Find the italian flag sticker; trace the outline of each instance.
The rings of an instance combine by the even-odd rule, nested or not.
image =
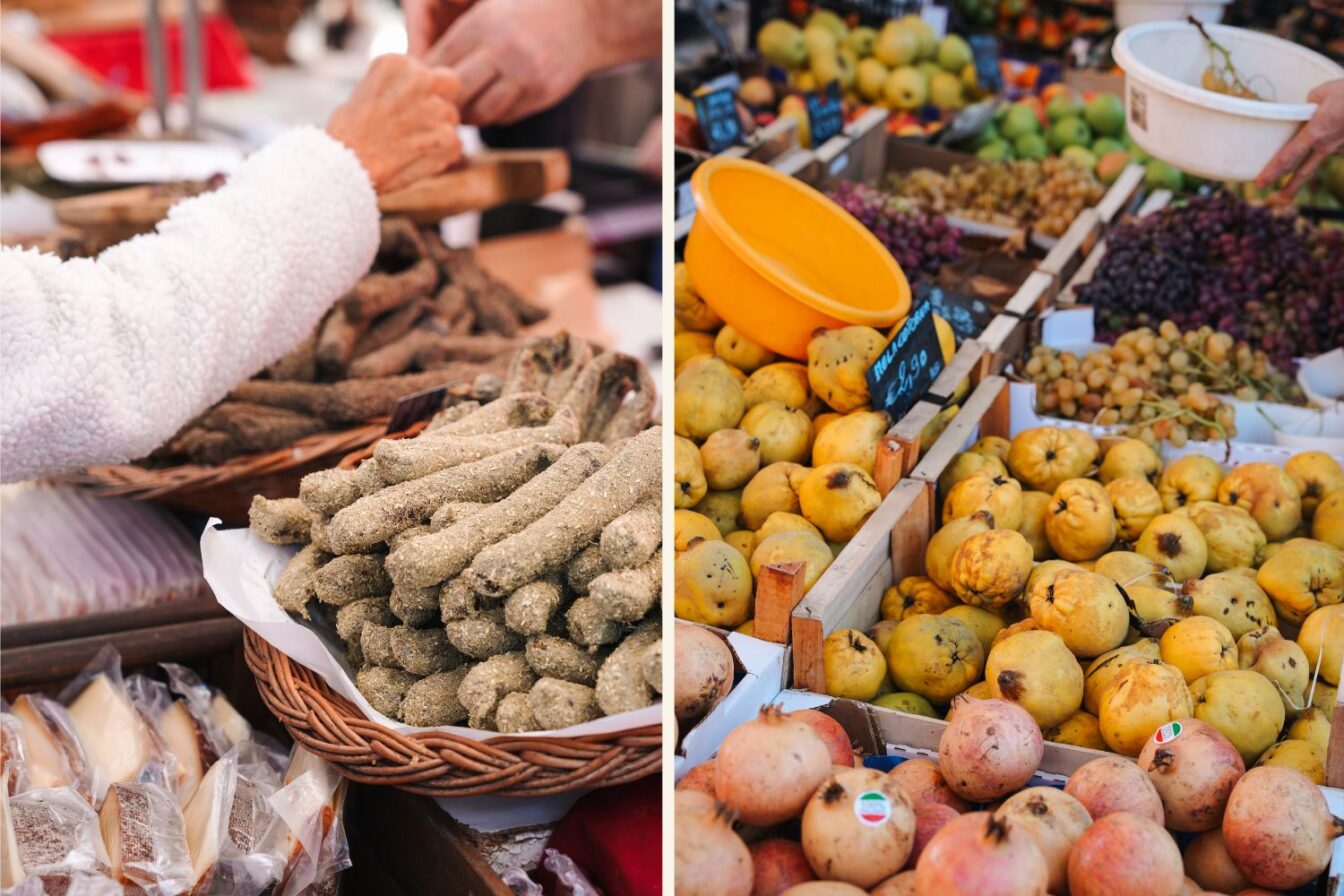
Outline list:
[[[1181,734],[1183,727],[1180,722],[1171,722],[1159,728],[1154,735],[1155,742],[1160,745],[1167,744],[1173,741]]]
[[[855,814],[859,822],[865,826],[874,827],[880,826],[887,822],[891,816],[892,810],[891,802],[887,795],[879,791],[871,790],[860,793],[855,799],[854,808]]]

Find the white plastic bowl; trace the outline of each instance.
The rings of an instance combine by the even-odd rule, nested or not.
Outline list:
[[[1217,23],[1221,21],[1225,9],[1233,0],[1115,0],[1114,15],[1117,26],[1121,29],[1151,21],[1185,21],[1190,15],[1204,23]]]
[[[1182,170],[1213,180],[1251,181],[1314,112],[1317,104],[1306,102],[1307,93],[1323,82],[1344,78],[1344,69],[1320,54],[1272,35],[1221,25],[1204,25],[1209,34],[1230,52],[1233,65],[1254,90],[1274,101],[1260,101],[1214,93],[1199,86],[1212,53],[1194,25],[1176,22],[1151,22],[1124,29],[1115,40],[1112,53],[1126,75],[1125,96],[1128,134],[1143,151]]]

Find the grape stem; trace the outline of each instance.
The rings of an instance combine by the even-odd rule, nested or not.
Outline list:
[[[1168,419],[1175,419],[1186,415],[1199,424],[1215,430],[1219,433],[1223,441],[1228,441],[1226,429],[1214,419],[1205,418],[1191,409],[1183,408],[1176,411],[1170,411],[1149,419],[1142,421],[1143,425],[1150,426],[1155,422]],[[1164,406],[1160,402],[1152,401],[1139,401],[1140,407],[1151,407],[1157,410],[1163,410]]]
[[[1211,58],[1214,51],[1222,55],[1223,63],[1219,67],[1215,62],[1212,66],[1219,70],[1220,75],[1230,75],[1233,86],[1260,101],[1261,97],[1244,82],[1233,65],[1229,51],[1209,35],[1201,22],[1192,16],[1187,16],[1188,22],[1196,27],[1205,40],[1211,51]]]

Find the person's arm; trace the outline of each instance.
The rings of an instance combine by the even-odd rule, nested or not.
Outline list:
[[[583,78],[594,72],[628,62],[657,57],[661,49],[661,3],[657,0],[479,0],[458,16],[426,54],[426,62],[452,68],[461,79],[463,120],[475,124],[508,123],[552,106],[571,92]],[[457,0],[422,0],[443,7],[457,6]],[[430,27],[433,16],[422,16],[414,28]],[[418,36],[412,43],[422,44],[426,41]]]
[[[1344,147],[1344,79],[1324,83],[1313,89],[1306,99],[1319,105],[1314,115],[1275,156],[1266,166],[1256,179],[1256,186],[1263,189],[1271,186],[1287,173],[1294,173],[1278,194],[1280,198],[1291,199],[1312,176],[1328,156]]]
[[[332,117],[326,131],[306,127],[289,132],[250,157],[220,190],[178,203],[155,231],[110,248],[96,258],[65,261],[32,251],[0,250],[0,480],[11,481],[144,456],[247,378],[284,354],[312,330],[328,307],[366,272],[378,248],[379,216],[375,192],[442,169],[456,156],[455,115],[446,97],[456,89],[452,76],[434,75],[417,62],[378,62],[350,101]]]

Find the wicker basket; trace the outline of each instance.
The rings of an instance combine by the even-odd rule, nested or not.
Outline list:
[[[215,467],[191,464],[153,469],[131,464],[92,467],[60,477],[56,481],[85,488],[103,496],[121,496],[141,500],[152,500],[185,512],[218,517],[230,525],[246,525],[253,495],[273,498],[297,496],[300,479],[310,472],[335,466],[344,455],[369,448],[384,435],[389,420],[385,416],[346,430],[317,433],[270,452],[237,456]]]
[[[245,634],[245,655],[263,701],[300,744],[334,765],[350,780],[363,784],[388,785],[431,797],[499,796],[504,797],[541,797],[579,789],[614,786],[655,774],[661,769],[661,726],[657,724],[619,732],[581,737],[499,736],[481,742],[437,730],[402,734],[366,719],[354,704],[335,693],[314,672],[296,663],[249,629]]]

